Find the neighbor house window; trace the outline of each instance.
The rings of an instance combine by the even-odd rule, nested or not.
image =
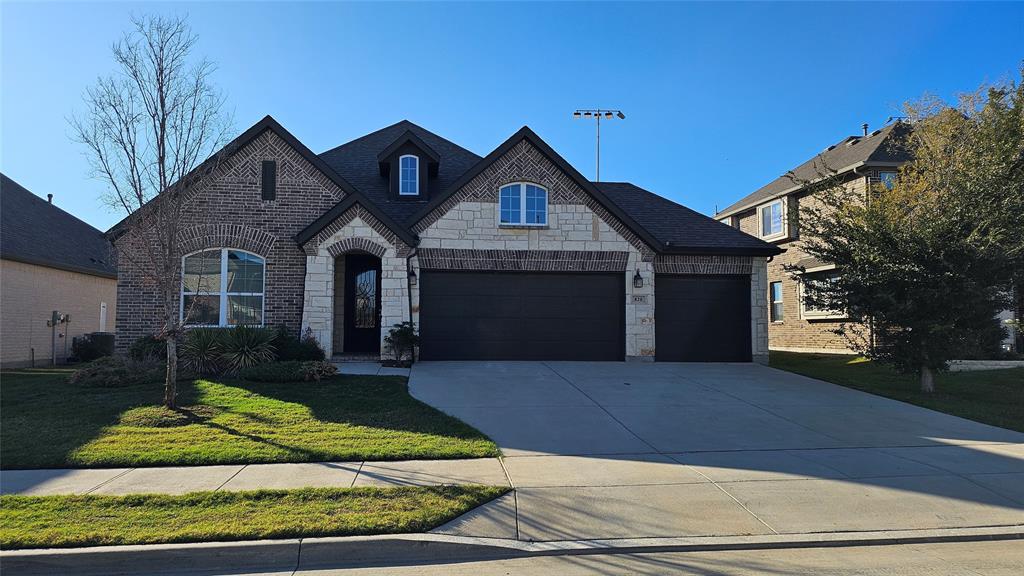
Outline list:
[[[541,226],[547,224],[547,190],[540,186],[528,183],[516,183],[501,187],[499,194],[499,211],[500,225],[518,225]]]
[[[244,251],[224,248],[206,250],[185,256],[183,260],[183,276],[180,314],[183,324],[194,326],[220,326],[263,325],[265,262],[260,256]]]
[[[418,169],[419,163],[419,158],[414,155],[404,155],[399,158],[400,178],[400,182],[399,195],[417,195],[419,191]]]
[[[770,302],[771,306],[770,311],[771,322],[783,322],[783,299],[782,282],[780,281],[770,283]]]
[[[831,282],[835,282],[839,277],[838,273],[834,271],[808,273],[801,276],[801,296],[800,300],[802,317],[806,319],[836,319],[845,317],[844,311],[839,310],[833,310],[817,306],[807,301],[807,286],[812,285]]]
[[[893,171],[884,171],[879,173],[879,180],[886,188],[891,190],[894,187],[897,176],[897,172]]]
[[[782,235],[784,231],[784,211],[783,200],[781,199],[759,207],[760,233],[760,237],[765,238],[774,237]]]

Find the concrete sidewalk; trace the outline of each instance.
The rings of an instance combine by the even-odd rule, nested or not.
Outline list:
[[[496,458],[458,460],[417,460],[386,462],[337,462],[138,468],[92,469],[0,470],[0,492],[5,494],[42,495],[67,494],[103,494],[112,495],[146,493],[181,494],[196,491],[278,489],[313,487],[392,486],[419,486],[465,484],[508,486],[509,482],[501,462]]]

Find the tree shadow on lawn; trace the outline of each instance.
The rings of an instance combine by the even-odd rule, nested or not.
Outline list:
[[[406,377],[397,376],[376,376],[340,375],[318,382],[304,382],[285,384],[273,384],[243,381],[226,381],[225,385],[237,387],[266,398],[303,406],[309,409],[312,418],[322,422],[448,437],[463,440],[490,440],[483,433],[462,421],[416,399],[409,394]],[[257,419],[264,417],[259,414],[248,414]]]
[[[71,371],[4,371],[1,401],[3,406],[0,428],[3,438],[0,466],[4,469],[21,469],[299,461],[341,460],[337,445],[349,441],[352,459],[386,459],[459,457],[487,451],[485,447],[467,445],[449,455],[436,446],[446,441],[490,443],[484,435],[466,424],[410,397],[403,377],[338,376],[319,383],[258,383],[233,380],[179,382],[179,412],[164,415],[160,422],[147,423],[158,418],[163,389],[161,382],[115,388],[83,388],[66,382]],[[150,446],[161,454],[148,458],[128,458],[124,453],[136,449],[140,434],[171,440],[181,435],[184,446]],[[243,444],[232,446],[229,439],[211,437],[206,445],[202,434],[185,438],[199,426],[240,439]],[[491,451],[480,456],[496,455],[497,449],[491,444]],[[118,445],[120,434],[127,434],[124,445]],[[216,454],[197,455],[205,449]],[[83,456],[91,445],[94,452]]]
[[[0,466],[4,469],[21,469],[74,466],[70,456],[82,446],[103,434],[104,428],[118,423],[122,413],[135,408],[161,404],[162,386],[150,384],[115,388],[84,388],[70,384],[67,380],[73,370],[26,370],[5,370],[0,377],[2,384],[0,388],[0,435],[4,439],[0,448]]]

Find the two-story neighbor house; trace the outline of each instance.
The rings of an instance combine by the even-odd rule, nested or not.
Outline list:
[[[182,232],[182,312],[188,325],[284,324],[295,330],[310,329],[330,354],[387,354],[381,343],[391,325],[411,319],[420,327],[422,359],[514,359],[763,361],[767,355],[766,260],[780,249],[629,183],[589,182],[526,126],[483,158],[406,120],[316,155],[268,116],[228,145],[218,166],[194,181]],[[127,261],[119,270],[118,348],[159,328],[159,301],[142,287],[139,270]]]
[[[844,339],[833,332],[843,320],[842,314],[835,311],[814,309],[806,305],[802,296],[802,285],[808,281],[827,280],[828,276],[840,273],[833,264],[816,261],[801,250],[799,223],[800,206],[814,201],[805,184],[835,173],[841,180],[843,185],[866,194],[872,184],[890,181],[896,177],[898,167],[911,158],[900,143],[909,125],[897,122],[870,133],[859,136],[850,136],[828,147],[816,156],[716,214],[716,220],[785,249],[785,253],[769,260],[766,294],[762,296],[769,305],[769,349],[786,351],[847,353],[849,349]],[[797,266],[805,271],[801,274],[787,273],[786,266]],[[861,327],[869,337],[869,327]]]

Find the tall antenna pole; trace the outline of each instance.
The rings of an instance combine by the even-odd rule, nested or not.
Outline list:
[[[595,164],[596,170],[595,182],[600,182],[600,128],[602,116],[606,119],[611,119],[615,117],[622,119],[626,119],[624,114],[621,110],[601,109],[577,109],[573,114],[574,119],[584,117],[588,119],[592,117],[596,120],[596,160]]]

